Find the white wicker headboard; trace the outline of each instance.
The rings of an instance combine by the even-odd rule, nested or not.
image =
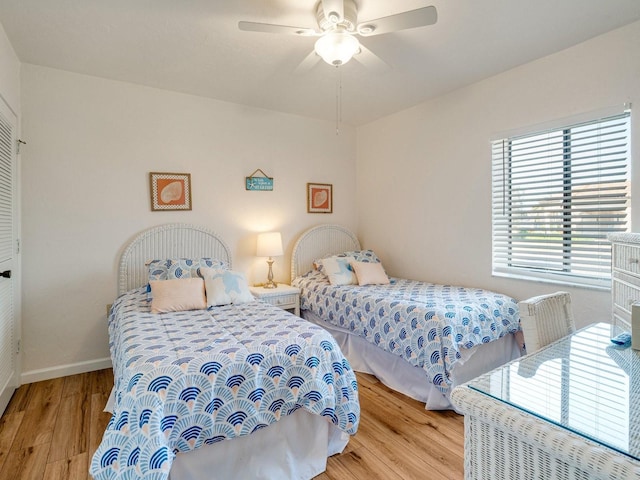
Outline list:
[[[291,281],[300,276],[313,269],[313,261],[323,257],[348,251],[360,249],[360,244],[355,234],[346,228],[339,225],[326,224],[314,227],[302,233],[294,245],[291,260]]]
[[[205,228],[193,225],[183,224],[167,224],[146,229],[136,236],[127,246],[121,255],[118,280],[118,295],[137,287],[145,285],[148,280],[148,262],[155,259],[182,258],[198,258],[209,257],[225,261],[231,269],[231,253],[225,242],[215,233]]]

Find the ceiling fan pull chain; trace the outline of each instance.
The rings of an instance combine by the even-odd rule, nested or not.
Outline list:
[[[342,79],[341,70],[339,66],[340,65],[336,65],[337,74],[336,83],[336,135],[339,135],[339,127],[342,121]]]
[[[336,135],[340,134],[339,133],[339,78],[337,75],[336,77],[335,101],[335,125]],[[339,73],[339,68],[340,67],[336,66],[336,75],[340,74]]]
[[[343,105],[342,98],[343,100],[342,91],[342,70],[343,69],[339,68],[339,101],[340,105],[339,114],[339,122],[341,125],[342,121],[342,111]]]

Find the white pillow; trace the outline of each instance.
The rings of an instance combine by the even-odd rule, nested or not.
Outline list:
[[[232,304],[236,304],[250,302],[255,300],[248,287],[248,283],[246,277],[243,273],[234,271],[210,268],[201,268],[200,272],[204,278],[206,293],[207,307]]]
[[[350,264],[350,258],[333,256],[335,257],[329,257],[318,261],[322,266],[322,272],[328,277],[329,281],[332,285],[353,285],[358,283],[356,276]]]
[[[202,309],[206,309],[206,302],[204,284],[202,278],[187,278],[183,279],[161,280],[154,280],[150,281],[150,286],[152,294],[151,313],[162,313],[178,311]]]
[[[357,279],[359,285],[372,285],[389,284],[390,281],[381,263],[360,262],[352,261],[351,264],[355,272]]]

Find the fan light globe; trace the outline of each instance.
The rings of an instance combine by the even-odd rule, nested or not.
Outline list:
[[[319,56],[327,63],[334,66],[339,66],[348,62],[360,49],[360,45],[357,39],[353,36],[345,32],[340,31],[336,31],[325,34],[316,41],[314,49]]]

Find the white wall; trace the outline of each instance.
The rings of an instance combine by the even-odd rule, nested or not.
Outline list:
[[[491,277],[491,210],[490,139],[494,134],[631,101],[635,106],[634,119],[640,106],[640,21],[608,34],[369,124],[358,129],[357,167],[359,236],[364,245],[378,251],[390,273],[431,281],[483,287],[506,292],[518,299],[558,290],[556,285]],[[610,320],[610,292],[563,287],[572,293],[576,321],[579,325]],[[632,120],[632,135],[634,167],[632,185],[640,185],[640,124]],[[640,197],[635,196],[632,205],[634,230],[640,229]]]
[[[337,137],[334,124],[191,96],[24,64],[22,76],[23,136],[28,143],[23,155],[23,309],[24,353],[23,382],[108,366],[108,342],[105,305],[112,302],[116,293],[117,258],[122,248],[137,232],[154,225],[172,222],[196,223],[213,229],[226,240],[234,255],[234,269],[246,272],[251,283],[266,280],[266,261],[255,258],[256,231],[281,230],[286,253],[274,263],[275,280],[289,281],[289,257],[294,240],[304,229],[319,223],[335,222],[356,229],[355,166],[355,130],[344,125]],[[193,210],[189,212],[150,212],[148,177],[150,171],[191,173]],[[334,187],[334,215],[306,214],[306,182],[332,183]],[[246,192],[243,180],[258,168],[274,178],[273,192]]]
[[[0,25],[0,95],[19,118],[20,110],[20,63],[1,23]]]

